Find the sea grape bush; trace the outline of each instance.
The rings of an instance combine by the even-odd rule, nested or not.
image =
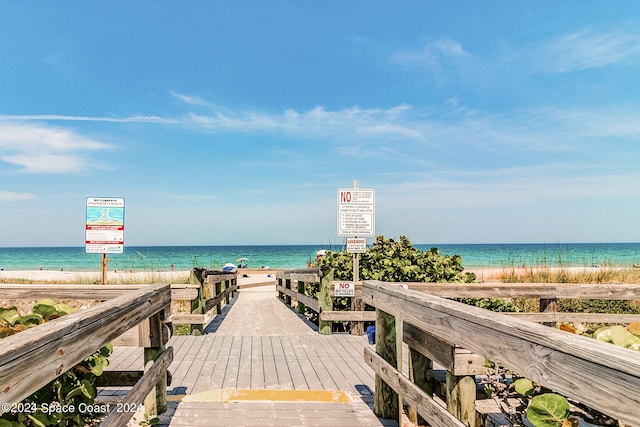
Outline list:
[[[423,251],[415,248],[407,237],[401,235],[398,241],[391,239],[386,239],[382,236],[377,236],[374,244],[360,255],[360,280],[376,280],[392,282],[458,282],[469,283],[475,281],[476,277],[473,273],[464,273],[460,255],[444,255],[436,248],[432,248],[428,251]],[[317,261],[317,266],[330,268],[334,269],[334,279],[339,280],[353,280],[353,256],[345,251],[338,252],[329,251]]]
[[[528,422],[535,427],[575,427],[579,425],[579,421],[576,415],[572,413],[569,401],[563,396],[544,389],[525,378],[516,379],[508,387],[504,380],[505,372],[500,372],[499,368],[492,366],[493,372],[488,378],[502,378],[501,380],[491,381],[485,384],[485,391],[496,400],[503,413],[510,421],[512,425],[523,426],[522,416],[525,415]],[[561,329],[568,332],[582,334],[604,342],[610,343],[636,351],[640,351],[640,322],[632,322],[628,326],[620,325],[612,325],[599,328],[594,333],[583,333],[570,325],[566,324],[559,325]],[[575,403],[577,411],[583,417],[588,417],[592,425],[617,425],[617,422],[608,416],[590,408]]]
[[[460,282],[469,283],[475,281],[476,277],[473,273],[463,272],[461,256],[456,255],[444,255],[436,248],[432,248],[428,251],[423,251],[415,248],[407,237],[401,235],[398,241],[377,236],[373,245],[360,255],[360,280],[377,280],[391,282]],[[353,255],[344,251],[339,252],[327,251],[326,255],[316,260],[316,266],[333,270],[335,280],[353,280]],[[350,310],[350,298],[343,298],[334,298],[333,303],[334,310]],[[339,327],[337,321],[334,326]]]
[[[104,367],[108,366],[109,362],[108,358],[112,351],[112,344],[107,344],[86,359],[45,386],[16,406],[18,408],[28,408],[28,410],[4,413],[0,417],[0,427],[43,427],[52,426],[77,427],[96,424],[98,418],[101,414],[78,411],[58,411],[52,408],[72,408],[93,407],[97,393],[95,385],[96,377],[102,375]],[[0,339],[23,331],[72,312],[71,308],[64,304],[56,304],[53,300],[39,300],[34,306],[31,314],[21,315],[15,307],[0,307]]]

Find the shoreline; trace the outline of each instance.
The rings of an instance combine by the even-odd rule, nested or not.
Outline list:
[[[95,283],[101,279],[101,271],[45,270],[0,270],[0,280],[6,282],[14,280],[53,282]],[[516,267],[489,267],[469,268],[462,271],[475,274],[478,282],[490,280],[496,280],[506,275],[536,273],[544,271],[548,272],[567,271],[573,273],[582,273],[603,270],[623,270],[632,269],[632,267],[538,267],[514,266]],[[108,270],[107,275],[107,283],[134,283],[138,281],[147,283],[151,280],[157,283],[168,282],[183,282],[188,279],[191,270],[159,271],[118,271]],[[246,284],[275,282],[275,275],[277,271],[289,269],[267,268],[249,268],[245,269],[238,269],[238,281],[239,285]]]
[[[101,279],[101,271],[44,270],[0,270],[0,281],[7,282],[11,280],[20,281],[35,281],[52,282],[95,283]],[[138,282],[147,283],[151,280],[157,283],[171,283],[176,282],[180,283],[188,281],[191,270],[157,271],[140,271],[108,270],[106,278],[108,284],[134,283]],[[278,269],[238,269],[238,281],[239,285],[251,283],[275,281],[275,275]]]

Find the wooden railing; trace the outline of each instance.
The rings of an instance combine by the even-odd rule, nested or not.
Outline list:
[[[190,278],[190,284],[171,284],[172,298],[176,300],[188,300],[190,305],[190,314],[173,313],[172,318],[173,324],[190,324],[190,333],[197,331],[201,332],[215,314],[220,314],[224,304],[228,304],[238,288],[237,283],[237,273],[232,273],[215,270],[196,268],[191,271]]]
[[[485,359],[629,425],[640,426],[640,358],[635,351],[555,329],[529,321],[590,321],[619,322],[638,321],[638,315],[595,315],[584,313],[526,313],[527,320],[503,313],[497,313],[442,298],[465,297],[532,297],[551,300],[557,298],[608,299],[640,299],[640,285],[626,285],[444,284],[409,284],[409,289],[404,289],[395,284],[365,280],[363,287],[363,301],[376,309],[376,350],[365,348],[365,361],[376,371],[375,412],[381,417],[398,419],[402,401],[408,402],[419,415],[433,426],[477,426],[481,422],[475,410],[476,384],[473,376],[482,372]],[[430,374],[434,362],[447,368],[445,408],[434,399],[434,389]],[[402,343],[408,344],[410,365],[408,374],[402,372]]]
[[[318,314],[319,324],[319,333],[331,335],[334,321],[350,322],[350,333],[360,335],[364,332],[363,326],[365,321],[375,321],[375,311],[364,311],[361,296],[362,283],[356,284],[355,296],[351,298],[351,310],[335,311],[333,301],[334,295],[333,282],[333,270],[322,270],[318,268],[278,271],[276,275],[278,297],[283,300],[285,304],[295,306],[298,312],[302,314],[308,309]],[[311,284],[318,288],[317,295],[307,293],[305,284]]]
[[[168,316],[171,302],[171,290],[168,284],[144,286],[47,285],[0,285],[0,297],[7,299],[38,299],[42,298],[107,300],[97,305],[59,318],[3,339],[0,348],[0,403],[18,403],[92,354],[103,346],[137,325],[141,325],[140,345],[144,347],[145,371],[137,380],[127,395],[120,401],[121,405],[144,403],[146,413],[152,415],[166,411],[166,385],[167,369],[173,359],[173,347],[164,348],[169,336],[163,323]],[[101,426],[124,426],[133,413],[128,411],[113,411],[102,421]],[[115,373],[105,372],[103,376],[107,377]],[[108,380],[113,386],[118,380]],[[132,384],[118,384],[126,387]]]

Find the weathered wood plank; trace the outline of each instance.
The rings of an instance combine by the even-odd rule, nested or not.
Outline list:
[[[446,370],[452,372],[455,376],[470,375],[479,375],[485,373],[487,369],[485,365],[486,359],[482,356],[474,354],[467,350],[454,346],[450,343],[436,337],[409,324],[405,324],[403,336],[404,342],[411,348],[440,365]]]
[[[264,388],[269,389],[274,389],[278,388],[278,381],[277,366],[274,354],[271,337],[267,336],[264,336],[260,338],[262,353],[262,360],[264,376]]]
[[[13,299],[25,299],[36,300],[44,298],[68,299],[83,300],[108,300],[127,293],[130,291],[150,286],[145,284],[121,285],[68,284],[0,284],[0,298]],[[185,300],[191,300],[197,296],[198,285],[180,284],[171,284],[172,299]]]
[[[207,312],[213,308],[221,304],[225,300],[226,300],[228,296],[237,290],[237,288],[235,285],[231,287],[224,290],[213,298],[209,299],[204,302],[204,312]]]
[[[304,374],[299,361],[296,356],[295,351],[293,350],[292,337],[289,336],[284,336],[281,340],[282,347],[285,355],[286,364],[290,373],[293,385],[293,389],[298,390],[303,390],[309,388]],[[293,337],[295,340],[298,337]]]
[[[419,328],[425,330],[442,339],[451,340],[463,347],[557,392],[576,399],[621,421],[634,425],[637,421],[637,409],[640,405],[640,361],[636,352],[584,337],[459,303],[424,293],[396,288],[383,283],[371,281],[363,284],[363,297],[368,304],[397,315]]]
[[[201,325],[205,323],[205,314],[176,314],[172,316],[173,323],[178,324],[199,324]]]
[[[233,341],[234,337],[230,336],[223,336],[222,341],[218,344],[220,348],[218,359],[218,363],[216,363],[212,374],[210,378],[210,382],[213,388],[223,388],[225,380],[225,376],[226,372],[227,364],[231,356],[231,348]]]
[[[251,336],[244,336],[239,338],[240,344],[240,353],[236,388],[248,389],[251,388],[252,359],[253,344]]]
[[[125,397],[122,401],[123,404],[140,404],[151,391],[155,385],[165,374],[173,359],[173,348],[169,347],[161,353],[151,367],[146,371],[142,377]],[[117,427],[126,425],[129,419],[133,416],[133,412],[119,411],[121,412],[113,411],[99,424],[104,427]]]
[[[451,283],[445,284],[421,283],[407,283],[410,290],[427,293],[445,298],[476,298],[486,297],[493,298],[565,298],[588,299],[627,300],[640,299],[640,285],[634,284],[570,284],[502,283],[482,283],[460,284]]]
[[[308,308],[316,312],[320,312],[320,305],[319,301],[315,299],[304,294],[299,293],[295,290],[289,289],[283,286],[277,285],[276,288],[277,291],[294,299],[301,302]]]
[[[18,402],[78,363],[105,344],[141,322],[152,314],[169,308],[171,297],[169,285],[156,285],[130,291],[126,294],[79,312],[68,315],[4,339],[0,354],[0,377],[2,381],[0,396],[3,402]]]
[[[282,342],[283,337],[279,336],[270,336],[276,367],[277,378],[278,384],[272,388],[293,389],[293,380],[287,365],[287,361]]]
[[[375,321],[376,317],[375,311],[324,311],[320,313],[320,319],[326,321]]]
[[[261,337],[257,336],[255,337],[251,337],[251,366],[250,389],[265,389],[264,357],[263,349],[262,347],[263,343]]]
[[[327,389],[346,390],[348,391],[354,388],[345,376],[343,369],[343,362],[337,358],[335,354],[330,348],[330,344],[332,341],[331,336],[315,335],[311,341],[313,343],[311,349],[318,358],[319,363],[317,366],[323,367],[323,377],[320,378],[324,385],[327,378],[334,384],[333,388],[324,388]]]
[[[215,388],[212,385],[210,380],[213,374],[215,366],[219,362],[220,356],[220,349],[223,337],[212,334],[208,334],[203,337],[204,339],[203,347],[207,353],[196,359],[194,364],[202,366],[201,367],[200,371],[192,388],[192,393],[197,393]],[[191,373],[188,374],[190,377]]]
[[[222,272],[223,271],[213,272],[206,271],[203,280],[204,282],[212,284],[221,282],[229,280],[236,281],[238,273]]]
[[[0,284],[0,298],[17,299],[25,299],[36,300],[44,298],[71,299],[107,300],[120,296],[150,285],[104,285],[82,284]]]
[[[199,285],[183,284],[171,284],[172,299],[177,300],[191,300],[197,297],[198,293]]]
[[[320,281],[321,277],[321,270],[318,268],[313,268],[311,269],[303,269],[281,270],[276,273],[276,279],[307,282],[316,283]]]
[[[231,346],[224,376],[223,388],[237,388],[240,366],[240,358],[242,350],[242,337],[235,337],[231,337]]]
[[[352,385],[366,385],[371,391],[375,386],[375,378],[372,370],[367,368],[362,362],[362,356],[366,341],[363,337],[355,337],[345,334],[332,334],[335,339],[329,340],[331,347],[331,353],[337,358],[342,360],[343,365],[349,368],[344,370],[346,379],[350,381]]]
[[[445,427],[455,426],[464,427],[465,425],[457,419],[431,397],[425,393],[370,348],[364,348],[364,357],[366,362],[380,378],[394,390],[394,392],[400,395],[412,406],[416,409],[418,413],[434,427],[440,426]]]
[[[180,364],[178,364],[173,374],[175,378],[181,378],[180,385],[192,391],[194,386],[199,380],[203,362],[204,355],[202,353],[206,353],[209,349],[205,346],[209,341],[205,338],[200,338],[193,336],[185,336],[184,338],[190,342],[182,346],[179,357],[180,357]]]
[[[640,314],[618,314],[596,313],[577,313],[559,312],[537,313],[531,313],[521,312],[519,313],[502,313],[508,316],[534,322],[571,322],[594,323],[610,323],[625,324],[635,322],[640,322]]]
[[[333,311],[333,301],[330,295],[330,291],[334,276],[334,272],[332,268],[324,274],[321,280],[318,298],[320,304],[320,308],[319,312],[326,311]],[[319,333],[325,335],[331,335],[333,327],[333,322],[329,321],[319,320]]]
[[[320,380],[316,371],[316,367],[305,350],[307,346],[306,341],[299,340],[292,340],[292,344],[294,355],[298,360],[304,375],[304,376],[308,389],[315,390],[319,390],[323,388]]]

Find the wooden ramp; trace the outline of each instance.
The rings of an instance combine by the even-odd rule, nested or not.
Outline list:
[[[172,374],[172,381],[168,390],[169,410],[159,418],[161,426],[367,426],[398,426],[394,421],[379,419],[372,412],[374,383],[374,373],[364,362],[363,351],[368,344],[365,337],[339,334],[329,336],[319,335],[312,325],[284,305],[276,297],[275,286],[240,289],[239,295],[207,328],[202,336],[173,336],[168,345],[174,346],[174,360],[169,369]],[[141,349],[118,346],[113,353],[111,369],[140,369]]]

